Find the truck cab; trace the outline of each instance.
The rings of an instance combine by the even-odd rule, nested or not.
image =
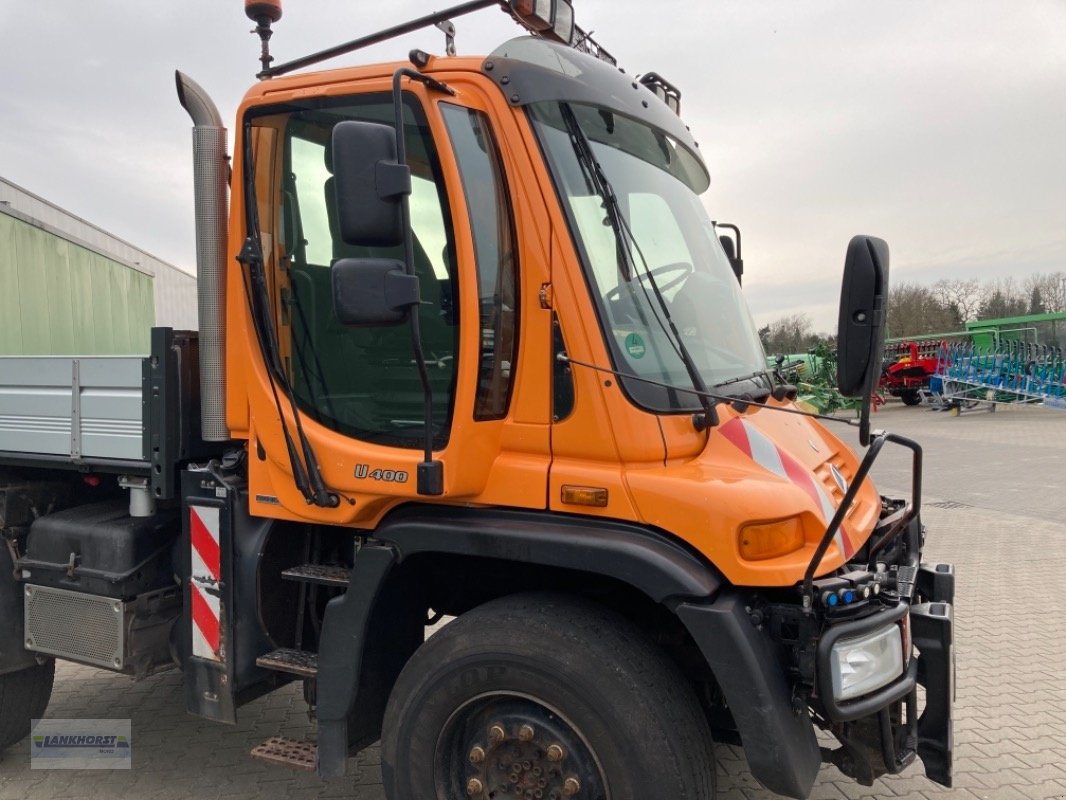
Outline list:
[[[793,388],[775,384],[740,289],[738,257],[725,249],[701,199],[711,180],[695,138],[681,120],[679,90],[654,73],[634,78],[574,25],[569,2],[466,3],[451,14],[501,5],[531,31],[478,58],[411,51],[408,61],[288,75],[263,53],[263,72],[238,109],[227,193],[222,119],[201,87],[179,73],[179,95],[194,118],[201,303],[200,377],[173,376],[195,395],[204,429],[195,446],[148,454],[171,476],[122,485],[155,490],[151,505],[129,509],[170,532],[169,566],[181,589],[169,608],[170,660],[185,669],[188,709],[230,723],[243,702],[299,679],[318,721],[315,746],[276,739],[256,755],[337,777],[349,756],[380,738],[388,797],[714,797],[714,741],[741,744],[756,779],[783,796],[806,798],[824,759],[864,784],[922,758],[930,779],[951,785],[952,567],[921,561],[920,447],[900,437],[877,431],[861,460],[820,420],[795,408]],[[852,387],[869,394],[878,375],[888,257],[883,242],[858,236],[849,248],[840,344]],[[885,444],[910,447],[916,461],[911,499],[882,498],[866,474]],[[13,564],[31,584],[30,555],[56,536],[77,537],[77,513],[58,525],[41,516],[10,539]],[[265,45],[281,6],[249,1]],[[35,473],[22,456],[16,486],[34,485]],[[836,735],[837,749],[820,749],[816,727]]]

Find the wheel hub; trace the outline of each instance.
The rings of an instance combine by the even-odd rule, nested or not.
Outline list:
[[[454,737],[445,732],[445,738],[463,746],[460,751],[465,757],[464,769],[451,772],[467,796],[476,800],[585,800],[602,800],[606,799],[605,784],[595,757],[580,734],[560,716],[532,700],[514,697],[485,698],[449,726]]]

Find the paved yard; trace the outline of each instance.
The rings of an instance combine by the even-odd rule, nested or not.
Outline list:
[[[956,789],[944,790],[926,781],[918,764],[902,777],[880,780],[869,789],[853,784],[832,767],[823,767],[813,798],[1005,798],[1066,798],[1066,603],[1063,598],[1066,555],[1066,412],[1031,408],[967,414],[959,418],[893,405],[875,416],[875,425],[917,437],[926,445],[926,513],[929,559],[955,561],[959,574],[957,605],[958,699],[956,710]],[[136,684],[97,669],[61,665],[49,717],[132,717],[134,737],[133,768],[130,772],[33,772],[28,767],[28,742],[9,751],[0,762],[0,800],[63,798],[199,798],[348,798],[362,800],[383,799],[376,747],[359,756],[345,780],[324,784],[313,776],[259,764],[246,756],[249,749],[274,734],[302,737],[308,725],[299,689],[282,690],[242,708],[237,727],[221,727],[183,714],[181,674],[172,673]],[[773,797],[753,783],[739,750],[719,748],[721,800],[753,800]],[[905,492],[909,486],[909,459],[886,450],[875,474],[883,492]]]

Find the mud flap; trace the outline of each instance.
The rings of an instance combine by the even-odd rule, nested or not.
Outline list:
[[[810,718],[805,711],[797,714],[783,669],[768,636],[753,626],[740,598],[723,594],[711,605],[681,604],[676,612],[692,635],[715,675],[735,720],[753,776],[771,791],[793,798],[807,798],[821,764],[821,755]]]
[[[242,486],[223,485],[211,473],[189,469],[182,473],[183,533],[175,563],[181,576],[184,598],[184,611],[175,644],[184,665],[187,711],[203,718],[234,724],[238,707],[281,685],[276,673],[256,666],[257,657],[276,648],[261,622],[259,603],[259,569],[266,542],[277,520],[249,517],[247,496]]]
[[[182,475],[184,504],[183,532],[180,558],[184,600],[184,610],[178,645],[183,655],[187,713],[233,725],[236,721],[232,640],[233,582],[231,572],[232,513],[229,499],[230,491],[205,472],[187,472]]]

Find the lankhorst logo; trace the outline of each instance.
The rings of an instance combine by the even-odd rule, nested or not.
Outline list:
[[[31,736],[31,769],[131,769],[131,720],[74,720],[46,719],[33,721]]]
[[[43,749],[56,748],[64,749],[69,748],[88,748],[92,749],[111,748],[129,748],[129,743],[125,736],[75,735],[56,735],[52,736],[33,736],[34,747]]]

